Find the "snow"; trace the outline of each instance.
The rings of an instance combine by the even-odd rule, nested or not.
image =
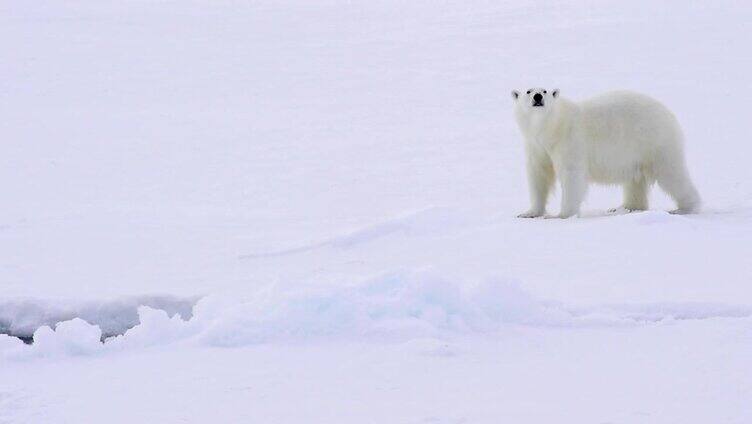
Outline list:
[[[120,334],[139,323],[137,309],[141,306],[147,306],[164,311],[172,315],[179,314],[187,319],[192,316],[192,309],[198,298],[178,298],[171,296],[138,296],[110,300],[102,299],[95,301],[81,301],[74,299],[59,298],[52,300],[44,300],[31,298],[0,302],[0,332],[24,338],[30,338],[36,329],[42,326],[53,326],[58,323],[76,318],[80,318],[89,323],[99,327],[105,337]]]
[[[751,419],[752,377],[748,364],[752,348],[752,193],[746,113],[751,63],[746,54],[752,8],[737,2],[592,2],[380,1],[176,2],[85,2],[0,4],[0,137],[0,283],[0,422],[526,422],[745,423]],[[524,221],[514,217],[527,208],[522,143],[511,115],[510,90],[544,85],[576,100],[614,88],[647,92],[674,110],[686,133],[688,166],[707,207],[701,215],[670,216],[671,201],[654,187],[650,212],[608,214],[621,200],[617,187],[592,188],[581,219]]]
[[[653,323],[665,324],[680,320],[731,319],[752,320],[752,307],[704,303],[669,303],[626,305],[603,305],[587,308],[571,308],[563,304],[534,298],[515,281],[491,280],[478,283],[449,281],[427,272],[388,274],[350,287],[294,289],[268,287],[243,300],[233,297],[212,295],[199,300],[193,308],[192,315],[184,318],[178,312],[170,316],[166,311],[146,306],[138,306],[136,322],[124,321],[112,331],[116,336],[103,337],[101,326],[78,317],[55,324],[54,330],[49,326],[40,326],[33,334],[33,344],[26,346],[6,341],[6,357],[17,359],[58,356],[103,355],[130,349],[171,344],[211,347],[238,347],[276,343],[322,342],[365,339],[391,343],[429,340],[472,335],[490,338],[510,325],[520,325],[535,328],[615,328],[632,327]],[[445,348],[430,346],[430,350]]]
[[[745,422],[750,413],[749,399],[750,381],[746,373],[750,353],[750,320],[713,319],[618,329],[604,328],[569,330],[512,327],[490,338],[418,339],[404,343],[342,342],[279,344],[218,350],[214,348],[152,349],[111,356],[68,359],[64,362],[45,360],[14,362],[11,370],[3,369],[5,394],[0,400],[0,415],[12,422],[182,422],[232,421],[269,422],[483,422],[608,422],[651,423],[674,422],[679,417],[688,422]]]

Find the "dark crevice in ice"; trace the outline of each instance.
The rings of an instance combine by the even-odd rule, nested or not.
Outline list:
[[[199,297],[184,298],[171,296],[140,296],[104,301],[64,302],[42,299],[32,299],[0,300],[0,333],[18,338],[27,344],[33,343],[33,334],[39,327],[48,326],[54,329],[58,323],[76,318],[80,318],[90,324],[99,326],[102,333],[102,341],[110,337],[124,334],[129,329],[139,324],[138,309],[141,305],[163,310],[171,317],[178,313],[182,319],[191,319],[192,310]]]

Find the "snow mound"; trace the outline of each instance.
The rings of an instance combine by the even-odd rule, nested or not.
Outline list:
[[[141,348],[170,343],[187,338],[195,333],[196,326],[192,325],[189,321],[183,319],[180,314],[175,314],[171,317],[163,310],[154,309],[147,306],[140,306],[138,310],[139,325],[129,329],[122,335],[117,336],[107,341],[106,345],[111,348],[132,348],[136,347]]]
[[[408,342],[416,352],[430,356],[452,356],[458,352],[445,338],[473,333],[489,333],[501,330],[509,325],[571,327],[642,325],[686,319],[743,318],[752,316],[752,307],[699,303],[660,303],[639,305],[605,305],[586,308],[569,308],[561,304],[543,301],[531,295],[515,280],[491,279],[478,283],[464,283],[426,272],[400,272],[377,277],[356,285],[312,288],[307,284],[304,289],[272,285],[243,298],[215,295],[203,298],[196,303],[191,314],[174,313],[146,306],[135,307],[136,317],[116,321],[135,323],[118,336],[105,338],[100,324],[78,317],[49,326],[42,326],[33,333],[33,343],[30,347],[6,336],[0,336],[0,350],[15,358],[88,355],[178,343],[203,346],[231,347],[280,342],[284,343],[339,339],[355,340],[376,339]],[[99,321],[104,324],[112,326],[112,321]]]
[[[325,337],[375,337],[400,338],[429,337],[447,331],[464,333],[497,329],[501,323],[511,323],[537,325],[560,324],[568,320],[569,315],[560,309],[547,307],[530,296],[514,281],[496,279],[475,285],[464,285],[425,273],[409,274],[400,273],[377,278],[358,286],[345,288],[286,292],[273,289],[259,292],[253,299],[235,305],[218,297],[204,299],[198,303],[194,311],[195,319],[209,323],[200,337],[206,344],[221,346],[235,346],[283,339],[292,340]]]
[[[101,349],[101,342],[102,332],[98,326],[92,325],[79,318],[74,319],[58,323],[55,327],[54,331],[49,327],[45,326],[38,329],[34,332],[34,354],[41,356],[75,356],[92,354]]]

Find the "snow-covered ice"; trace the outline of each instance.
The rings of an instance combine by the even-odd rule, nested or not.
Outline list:
[[[497,1],[285,1],[241,3],[221,1],[76,2],[0,3],[0,175],[0,409],[0,423],[128,422],[667,423],[745,423],[752,420],[752,207],[748,107],[752,63],[747,54],[752,7],[739,2],[578,1],[566,3]],[[621,202],[618,188],[592,188],[580,219],[523,221],[514,217],[528,207],[522,143],[511,114],[510,90],[545,85],[577,100],[616,87],[646,92],[672,108],[684,128],[689,168],[706,205],[702,215],[670,216],[671,201],[654,187],[650,212],[607,214]]]

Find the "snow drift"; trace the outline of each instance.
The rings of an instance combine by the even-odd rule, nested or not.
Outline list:
[[[479,283],[469,283],[447,279],[429,272],[398,272],[377,277],[349,287],[310,288],[302,289],[271,285],[242,300],[231,296],[214,295],[201,299],[189,310],[189,300],[146,299],[152,304],[137,306],[134,318],[113,320],[119,310],[125,310],[127,318],[138,299],[110,304],[111,310],[102,305],[80,309],[81,316],[40,326],[33,333],[33,345],[25,346],[6,335],[0,336],[0,349],[13,358],[87,355],[176,343],[186,343],[207,346],[232,347],[271,342],[299,342],[308,340],[355,339],[409,340],[498,331],[509,325],[559,327],[640,325],[679,319],[738,318],[752,316],[752,308],[731,305],[688,303],[595,306],[587,308],[569,308],[562,304],[538,299],[526,292],[518,281],[492,278]]]

